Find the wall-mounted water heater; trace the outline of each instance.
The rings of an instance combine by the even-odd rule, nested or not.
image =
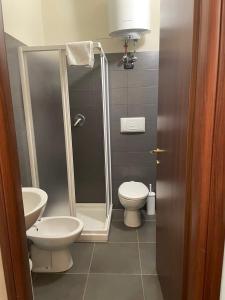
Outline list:
[[[141,35],[147,31],[150,31],[150,0],[108,0],[108,8],[109,28],[109,32],[110,36],[115,37],[120,37],[124,39],[132,39],[136,40],[141,38]]]
[[[112,37],[116,37],[120,38],[124,40],[124,44],[125,52],[121,62],[124,66],[125,69],[134,69],[134,62],[138,59],[135,55],[135,44],[141,37],[144,33],[151,30],[151,11],[150,0],[108,0],[108,8],[109,30],[109,35]],[[133,40],[134,49],[132,54],[129,50],[128,52],[129,43]]]

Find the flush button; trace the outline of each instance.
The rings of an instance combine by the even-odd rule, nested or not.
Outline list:
[[[145,118],[143,117],[136,117],[134,118],[122,118],[120,119],[120,123],[121,133],[132,132],[138,132],[142,133],[145,132]]]

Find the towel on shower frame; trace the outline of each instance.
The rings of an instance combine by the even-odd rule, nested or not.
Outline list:
[[[68,64],[71,65],[81,65],[93,68],[94,64],[94,46],[92,41],[83,41],[79,42],[75,42],[67,43],[66,45],[66,49]]]

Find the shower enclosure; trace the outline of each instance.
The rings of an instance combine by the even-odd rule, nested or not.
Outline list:
[[[25,46],[19,47],[19,57],[21,81],[22,87],[27,140],[29,153],[29,166],[33,187],[40,187],[48,193],[49,199],[45,212],[45,216],[67,215],[76,216],[84,221],[84,229],[80,240],[92,241],[105,241],[108,237],[112,207],[111,160],[109,106],[108,62],[100,43],[94,43],[95,53],[95,64],[93,69],[79,66],[68,66],[67,63],[65,46],[41,46],[29,47]]]

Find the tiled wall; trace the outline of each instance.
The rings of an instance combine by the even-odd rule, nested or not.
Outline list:
[[[113,196],[114,208],[120,207],[118,196],[118,187],[122,182],[132,180],[144,182],[147,186],[150,182],[155,186],[156,161],[154,157],[148,152],[156,146],[157,103],[158,83],[158,52],[144,52],[137,53],[138,59],[133,70],[125,70],[117,64],[123,54],[112,54],[108,55],[110,75],[110,96],[111,118],[112,171],[113,185]],[[146,117],[146,132],[138,134],[120,134],[120,117]]]
[[[105,186],[104,163],[104,148],[103,125],[101,78],[100,57],[96,55],[95,60],[95,64],[93,69],[82,67],[70,66],[68,67],[69,89],[70,99],[71,119],[73,120],[76,114],[82,113],[85,116],[86,120],[82,127],[72,127],[73,148],[74,158],[74,166],[76,186],[76,200],[81,203],[88,202],[98,203],[99,202],[105,202]]]
[[[139,60],[135,65],[135,69],[126,71],[118,63],[122,57],[122,53],[107,55],[109,63],[110,101],[111,123],[112,170],[113,186],[113,198],[114,208],[121,207],[117,196],[118,186],[123,182],[129,180],[135,180],[144,182],[147,186],[150,182],[155,186],[155,176],[156,166],[155,157],[149,154],[149,151],[156,146],[157,93],[158,89],[158,52],[144,52],[137,54]],[[85,126],[78,128],[73,128],[73,143],[76,179],[76,192],[78,202],[103,202],[105,197],[104,180],[104,162],[101,89],[100,64],[98,57],[96,57],[95,68],[92,70],[86,68],[68,67],[70,97],[71,115],[72,119],[77,113],[82,113],[87,117]],[[120,134],[120,117],[127,117],[125,116],[136,117],[144,116],[146,119],[146,133],[136,134]]]

